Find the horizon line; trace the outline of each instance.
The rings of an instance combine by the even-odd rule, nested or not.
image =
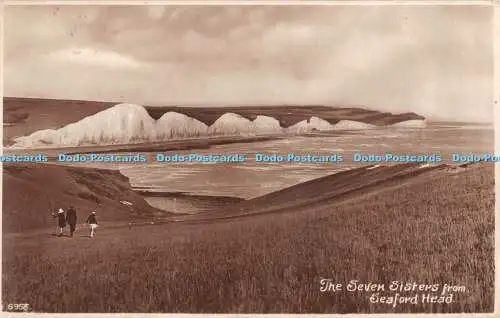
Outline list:
[[[43,97],[23,96],[2,96],[2,107],[3,105],[4,99],[18,99],[41,100],[66,101],[75,102],[113,103],[120,104],[124,103],[129,104],[136,104],[145,107],[155,108],[170,107],[174,108],[177,107],[196,108],[209,107],[227,108],[234,107],[274,107],[272,106],[281,107],[319,107],[342,108],[350,109],[354,108],[384,113],[385,112],[394,115],[409,114],[413,114],[424,117],[426,121],[437,122],[477,123],[486,123],[490,124],[494,122],[494,120],[457,120],[444,117],[431,116],[427,115],[422,115],[413,111],[404,111],[397,113],[381,110],[369,106],[348,104],[339,106],[334,106],[326,104],[276,104],[278,103],[270,104],[250,104],[246,105],[236,104],[168,104],[131,102],[112,100],[92,100],[63,98]]]
[[[393,113],[388,111],[380,110],[370,106],[353,104],[334,105],[315,103],[302,104],[296,103],[297,104],[283,103],[249,103],[244,105],[240,104],[203,104],[199,103],[185,104],[178,103],[174,104],[161,104],[157,102],[147,102],[141,103],[132,101],[131,102],[112,100],[89,100],[81,99],[61,98],[39,97],[11,96],[2,96],[3,99],[9,98],[12,99],[23,99],[64,101],[81,102],[111,103],[118,103],[137,104],[146,107],[191,107],[195,108],[208,107],[268,107],[278,106],[283,107],[289,106],[294,107],[320,107],[343,108],[356,108],[381,112],[387,112],[395,115],[398,114],[406,114],[411,113],[419,115],[413,111],[404,111],[400,113]]]

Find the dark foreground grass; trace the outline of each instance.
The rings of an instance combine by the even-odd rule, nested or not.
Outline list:
[[[94,240],[84,237],[82,232],[73,238],[58,238],[45,234],[4,237],[3,274],[3,303],[29,303],[35,312],[152,312],[336,313],[415,312],[492,312],[494,270],[493,247],[494,214],[493,167],[479,166],[460,173],[440,173],[433,176],[420,177],[397,188],[383,190],[341,203],[329,202],[322,207],[281,214],[257,216],[243,220],[209,224],[189,225],[173,224],[130,229],[102,229]],[[395,307],[385,304],[371,304],[367,292],[350,293],[345,290],[345,283],[352,279],[368,282],[387,283],[398,280],[422,283],[464,285],[468,290],[454,294],[454,302],[450,304],[399,304]],[[320,278],[330,278],[344,285],[344,291],[320,293]]]

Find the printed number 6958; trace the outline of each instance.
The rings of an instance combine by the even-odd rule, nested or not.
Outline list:
[[[8,304],[7,307],[7,311],[24,312],[29,311],[29,304]]]

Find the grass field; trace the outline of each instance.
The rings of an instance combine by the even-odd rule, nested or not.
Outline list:
[[[247,313],[353,313],[412,312],[492,312],[494,301],[494,264],[493,243],[494,221],[494,177],[492,165],[479,164],[462,171],[430,174],[402,182],[400,186],[384,188],[344,200],[331,199],[319,205],[300,207],[285,213],[262,215],[202,224],[170,224],[118,229],[99,228],[96,238],[90,240],[81,229],[74,238],[50,236],[50,230],[7,235],[3,239],[3,303],[29,303],[32,309],[39,312],[132,312]],[[402,304],[395,307],[385,304],[373,304],[369,302],[370,293],[320,292],[320,278],[329,278],[344,284],[352,279],[368,282],[388,283],[395,280],[432,284],[449,284],[466,286],[466,292],[456,294],[452,304]]]

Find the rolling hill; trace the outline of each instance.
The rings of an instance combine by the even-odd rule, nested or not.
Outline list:
[[[203,221],[218,219],[228,219],[285,212],[299,211],[303,209],[308,209],[327,204],[339,204],[347,200],[403,186],[407,187],[411,184],[454,175],[459,172],[471,169],[482,165],[474,164],[453,165],[441,164],[432,165],[413,163],[405,164],[381,165],[374,165],[351,169],[302,183],[258,197],[242,201],[220,210],[215,209],[202,215],[186,216],[186,221]]]
[[[22,298],[35,312],[113,312],[242,313],[250,314],[269,313],[323,314],[372,313],[491,313],[494,309],[494,165],[481,163],[462,167],[441,166],[430,169],[415,166],[363,168],[319,179],[239,204],[246,208],[253,206],[259,211],[264,211],[266,206],[291,206],[280,213],[270,211],[249,217],[237,217],[194,223],[177,223],[148,225],[131,229],[101,227],[96,239],[90,239],[83,233],[74,238],[58,238],[38,233],[4,236],[2,261],[3,303],[12,303]],[[386,304],[370,302],[371,292],[348,292],[344,287],[352,280],[389,285],[393,282],[465,286],[466,292],[453,292],[453,303]],[[320,282],[323,277],[342,284],[343,290],[322,292]],[[417,296],[421,299],[430,292],[406,291],[397,293],[405,297]],[[76,279],[79,288],[68,282],[68,277]],[[382,295],[395,295],[387,290]],[[347,191],[352,195],[342,197]]]
[[[127,178],[117,171],[111,170],[87,168],[42,164],[3,164],[3,232],[18,232],[48,226],[55,223],[49,215],[58,208],[67,209],[70,204],[74,205],[79,215],[80,221],[93,210],[97,211],[100,220],[107,221],[129,221],[137,219],[151,218],[155,216],[167,216],[172,214],[165,211],[154,208],[147,204],[141,195],[133,191]]]

